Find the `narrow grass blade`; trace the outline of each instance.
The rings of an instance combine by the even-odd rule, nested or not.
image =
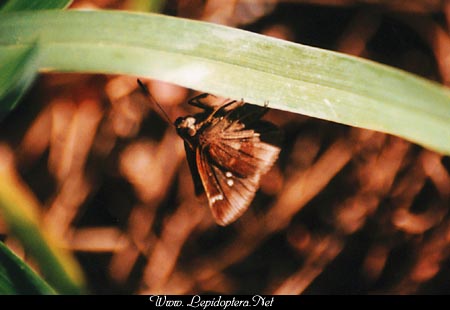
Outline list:
[[[0,241],[0,295],[10,294],[8,295],[15,294],[37,294],[52,295],[56,292],[38,275],[23,261],[13,253]]]
[[[289,42],[219,25],[153,14],[101,11],[70,11],[45,11],[5,14],[0,17],[0,51],[9,49],[18,50],[38,38],[42,46],[42,70],[54,71],[110,73],[146,76],[226,97],[242,98],[251,103],[262,105],[268,100],[270,107],[355,126],[381,131],[402,137],[444,154],[450,155],[450,90],[439,85],[403,71],[362,59]]]
[[[67,7],[71,4],[72,0],[8,0],[0,9],[1,12],[9,12],[29,10],[34,10],[55,9],[63,9]]]
[[[30,46],[27,46],[17,50],[12,50],[0,51],[0,120],[10,111],[15,107],[31,85],[38,73],[38,45],[35,43]]]
[[[0,214],[7,225],[10,232],[21,242],[28,254],[32,256],[37,263],[42,274],[46,280],[58,293],[67,294],[75,294],[82,293],[83,279],[80,269],[75,260],[67,252],[62,249],[55,239],[56,237],[47,233],[45,227],[41,226],[38,212],[39,208],[33,195],[23,184],[11,170],[4,167],[0,167]]]

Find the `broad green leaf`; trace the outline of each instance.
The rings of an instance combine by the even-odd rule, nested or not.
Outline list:
[[[402,137],[444,154],[450,155],[450,90],[439,85],[403,71],[351,56],[293,43],[215,24],[153,14],[101,11],[37,11],[0,15],[0,55],[6,51],[17,50],[39,38],[42,50],[41,71],[112,73],[145,76],[230,98],[243,98],[248,102],[261,105],[268,100],[270,107],[359,127],[381,131]]]
[[[29,10],[35,10],[56,9],[63,9],[67,7],[71,4],[72,0],[8,0],[0,9],[1,12],[9,12]]]
[[[9,50],[4,53],[0,53],[0,120],[10,111],[14,108],[31,85],[38,72],[38,45],[35,43],[30,46],[26,46],[17,50]]]
[[[52,236],[47,232],[46,228],[41,225],[42,221],[39,216],[39,208],[38,203],[31,192],[25,187],[23,183],[13,171],[4,167],[0,167],[0,215],[7,225],[9,230],[21,243],[29,255],[33,257],[46,281],[59,293],[64,294],[73,294],[82,293],[83,280],[80,269],[74,258],[61,248],[54,236]]]
[[[38,275],[22,260],[13,253],[0,241],[0,295],[10,294],[44,294],[46,295],[55,294],[55,291]]]

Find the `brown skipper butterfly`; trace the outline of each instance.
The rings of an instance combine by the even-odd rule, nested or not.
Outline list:
[[[174,124],[178,134],[185,142],[186,155],[194,182],[195,190],[197,196],[205,193],[214,218],[217,224],[225,226],[238,219],[249,206],[259,187],[261,177],[271,168],[278,157],[280,149],[277,145],[279,141],[279,132],[273,124],[261,120],[262,116],[268,111],[267,107],[261,107],[245,103],[244,100],[238,100],[224,99],[205,93],[189,100],[189,104],[200,108],[204,111],[192,116],[179,117]],[[140,86],[149,99],[161,109],[165,117],[169,119],[165,111],[161,108],[145,86],[138,80]]]

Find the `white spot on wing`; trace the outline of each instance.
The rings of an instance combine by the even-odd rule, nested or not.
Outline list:
[[[223,200],[223,195],[221,194],[217,194],[219,195],[212,196],[211,199],[211,203],[213,203],[217,201]]]

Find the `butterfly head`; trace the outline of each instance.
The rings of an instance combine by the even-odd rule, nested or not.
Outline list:
[[[175,126],[179,135],[184,138],[188,139],[195,136],[197,133],[196,119],[192,116],[187,116],[185,117],[179,117],[175,122]]]

